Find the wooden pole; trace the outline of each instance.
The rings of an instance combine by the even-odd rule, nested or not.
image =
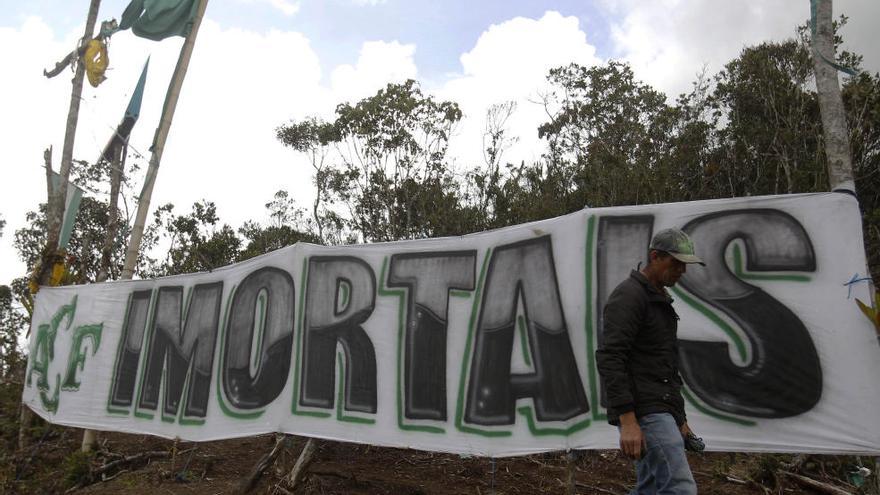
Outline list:
[[[118,143],[111,152],[112,158],[110,165],[111,184],[108,217],[105,230],[105,238],[102,247],[101,262],[98,274],[96,278],[97,283],[105,281],[109,278],[112,252],[118,230],[118,211],[117,207],[122,175],[122,157],[126,149],[124,144]],[[97,431],[84,428],[81,446],[81,452],[90,452],[97,443]]]
[[[845,113],[837,75],[838,69],[828,62],[836,60],[834,41],[833,18],[833,0],[813,0],[815,10],[813,22],[815,27],[812,37],[813,62],[816,79],[818,99],[825,138],[825,146],[830,186],[832,191],[846,191],[857,197],[852,166],[852,155]],[[876,471],[877,487],[880,491],[880,471]],[[880,456],[875,461],[875,470],[880,470]],[[866,265],[866,274],[870,275],[869,269]]]
[[[75,73],[72,83],[71,96],[63,146],[59,173],[61,177],[61,182],[58,189],[49,200],[48,211],[48,235],[47,248],[56,249],[62,220],[67,189],[71,166],[80,105],[85,71],[85,65],[77,60]],[[100,5],[100,0],[91,0],[83,36],[80,40],[80,49],[92,39]]]
[[[197,34],[209,0],[200,0],[193,21],[192,28],[183,45],[166,96],[162,114],[153,144],[151,157],[143,188],[139,198],[136,216],[126,253],[121,279],[126,280],[132,278],[136,264],[153,188],[167,137],[193,50]],[[85,429],[80,450],[87,453],[95,445],[97,438],[95,430]],[[116,160],[116,154],[122,152],[118,150],[114,154],[114,172],[119,166],[120,160]],[[115,215],[115,204],[111,208],[111,218]],[[107,240],[112,243],[108,227]],[[102,264],[102,274],[106,280],[106,273]],[[111,184],[111,196],[114,194]]]
[[[316,441],[312,438],[308,438],[293,468],[287,476],[287,485],[294,490],[304,474],[306,469],[311,462],[316,448]]]
[[[567,485],[567,490],[570,495],[576,495],[576,470],[577,452],[573,450],[569,450],[566,454],[566,463]]]
[[[815,31],[812,37],[813,63],[816,80],[819,106],[822,120],[829,179],[831,189],[845,191],[855,194],[856,190],[853,175],[850,141],[837,73],[838,69],[828,62],[836,60],[832,16],[832,0],[812,0],[815,4]]]
[[[121,279],[131,279],[136,265],[153,189],[162,155],[182,86],[193,50],[199,28],[207,6],[208,0],[199,0],[191,31],[182,46],[178,61],[167,92],[160,122],[155,135],[151,156],[142,191],[138,200],[138,207],[127,250]]]
[[[47,239],[41,259],[42,267],[37,282],[41,285],[47,285],[51,282],[52,267],[57,256],[58,246],[71,165],[85,70],[84,64],[77,60],[72,87],[59,173],[61,178],[58,189],[52,186],[51,179],[51,154],[46,158],[47,172]],[[100,5],[100,0],[91,0],[83,36],[79,41],[78,52],[92,39]],[[19,448],[24,449],[28,443],[28,430],[33,420],[33,412],[22,403],[21,407],[19,437]]]
[[[106,226],[106,236],[102,247],[100,268],[95,282],[101,282],[105,281],[109,278],[113,247],[118,231],[118,200],[122,177],[123,158],[126,148],[125,143],[118,143],[111,152],[112,159],[110,163],[111,170],[110,171],[111,187],[110,192],[108,218]]]

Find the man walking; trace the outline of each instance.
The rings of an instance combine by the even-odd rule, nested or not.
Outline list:
[[[639,270],[635,270],[612,292],[604,309],[604,327],[603,340],[596,352],[597,364],[606,391],[608,422],[619,427],[621,449],[625,455],[637,461],[637,485],[632,494],[696,494],[697,490],[685,453],[685,441],[690,436],[695,439],[687,423],[681,390],[682,384],[678,369],[677,323],[679,319],[666,288],[673,286],[686,271],[687,263],[705,264],[695,255],[693,241],[680,229],[666,229],[657,233],[650,243],[648,264]]]

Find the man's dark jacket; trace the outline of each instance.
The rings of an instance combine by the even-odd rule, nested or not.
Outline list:
[[[629,276],[612,292],[604,309],[604,326],[603,337],[596,353],[598,370],[603,380],[607,399],[608,422],[617,426],[621,414],[633,410],[638,418],[651,413],[670,412],[680,426],[686,421],[683,399],[681,393],[682,382],[678,370],[677,323],[678,317],[671,304],[672,298],[652,285],[643,274],[633,270]]]

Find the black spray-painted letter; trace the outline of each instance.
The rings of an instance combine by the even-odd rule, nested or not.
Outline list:
[[[376,359],[372,341],[360,325],[369,318],[374,308],[376,283],[373,271],[365,262],[357,258],[347,257],[312,257],[309,261],[305,316],[303,326],[302,384],[299,403],[304,406],[330,408],[334,407],[336,349],[339,342],[343,350],[345,362],[344,409],[375,414],[377,407],[376,374]]]
[[[240,409],[251,410],[260,408],[274,401],[284,388],[289,374],[292,350],[294,322],[294,283],[288,272],[274,267],[264,267],[249,274],[241,283],[235,292],[231,305],[225,338],[223,365],[223,388],[226,397],[232,405]]]
[[[404,287],[408,289],[408,295],[406,316],[404,380],[405,391],[404,414],[406,418],[443,420],[447,418],[446,368],[449,289],[472,290],[474,286],[476,251],[456,251],[400,254],[391,257],[388,287]]]
[[[155,305],[153,323],[138,406],[140,408],[155,410],[158,404],[160,390],[164,371],[164,396],[163,415],[176,416],[186,383],[188,392],[185,402],[184,416],[206,417],[215,344],[218,327],[223,286],[222,282],[197,285],[193,288],[189,306],[184,314],[183,301],[183,287],[179,286],[159,288]]]
[[[695,393],[708,404],[720,410],[753,417],[780,418],[796,415],[810,410],[819,400],[822,392],[822,373],[818,355],[807,329],[797,316],[783,304],[761,289],[743,281],[732,273],[725,262],[725,250],[732,241],[739,239],[745,244],[747,271],[815,271],[816,263],[812,245],[806,232],[796,219],[778,210],[755,209],[708,214],[692,221],[683,228],[691,235],[708,266],[687,271],[680,284],[704,301],[724,312],[740,326],[751,347],[751,360],[746,366],[739,366],[730,360],[727,343],[681,340],[681,370],[684,379]]]
[[[138,367],[152,294],[152,290],[134,291],[130,296],[121,335],[109,404],[114,407],[128,409],[132,403],[137,375]]]
[[[545,236],[499,247],[492,253],[487,272],[471,367],[465,416],[466,422],[483,425],[506,425],[514,423],[515,402],[518,398],[533,397],[537,419],[544,421],[563,421],[587,412],[589,407],[570,342],[560,298],[550,237]],[[522,304],[529,350],[534,362],[534,374],[511,374],[511,359],[520,300]]]

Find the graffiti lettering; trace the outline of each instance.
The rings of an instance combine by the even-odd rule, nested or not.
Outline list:
[[[751,348],[751,358],[745,366],[736,365],[730,358],[727,343],[681,340],[681,371],[686,383],[706,403],[722,411],[760,418],[783,418],[803,413],[813,408],[820,398],[822,390],[822,373],[818,354],[808,331],[801,320],[787,307],[758,287],[745,282],[731,272],[724,260],[727,247],[737,238],[744,243],[747,271],[788,271],[811,272],[816,270],[816,260],[809,237],[798,221],[788,214],[777,210],[758,209],[708,214],[691,221],[683,228],[691,235],[703,254],[708,266],[699,270],[689,270],[681,280],[682,287],[727,315],[740,326]]]
[[[77,299],[75,295],[70,304],[62,306],[52,317],[49,324],[38,324],[36,339],[32,351],[33,357],[30,361],[31,365],[26,378],[26,385],[31,386],[33,373],[38,373],[37,386],[43,406],[50,412],[57,412],[59,402],[60,382],[60,375],[56,375],[55,391],[52,395],[48,394],[50,388],[49,379],[49,367],[54,358],[55,341],[62,321],[66,319],[65,330],[71,326],[76,311]]]
[[[405,287],[408,291],[405,334],[404,415],[411,419],[447,420],[446,370],[448,305],[450,289],[469,290],[474,288],[476,251],[457,251],[402,254],[392,256],[388,287]]]
[[[337,343],[341,346],[346,361],[345,372],[344,409],[375,414],[377,408],[376,389],[376,359],[373,344],[361,325],[372,314],[375,303],[376,280],[373,270],[362,260],[352,257],[313,257],[309,261],[303,336],[304,353],[301,365],[303,379],[299,402],[303,406],[329,408],[334,406],[335,363]]]
[[[62,386],[64,390],[74,391],[79,389],[80,383],[77,377],[77,370],[83,371],[85,364],[87,355],[82,352],[82,346],[85,340],[89,339],[91,343],[92,356],[94,356],[100,346],[103,329],[103,323],[99,324],[78,326],[74,331],[68,362],[68,366]]]
[[[562,421],[587,412],[589,408],[571,345],[559,294],[550,236],[541,237],[502,246],[492,253],[488,268],[475,341],[469,381],[465,419],[470,423],[482,425],[509,425],[514,423],[515,402],[518,398],[529,397],[534,399],[536,417],[541,421]],[[511,358],[518,313],[521,308],[528,345],[534,364],[534,373],[511,374]]]
[[[185,416],[204,417],[207,411],[208,395],[212,371],[214,348],[218,326],[223,285],[221,281],[216,283],[197,285],[193,288],[189,305],[184,312],[182,286],[159,288],[154,310],[154,315],[138,404],[138,408],[155,410],[158,405],[160,387],[164,378],[164,401],[162,414],[175,418],[186,383],[188,391],[184,412]]]
[[[129,298],[126,310],[126,315],[121,334],[119,347],[110,396],[109,407],[119,412],[127,412],[132,403],[144,333],[146,328],[148,315],[153,291],[149,290],[134,291]]]
[[[610,294],[617,285],[628,277],[631,270],[646,259],[648,246],[652,235],[654,217],[649,215],[605,216],[599,220],[597,250],[596,254],[597,276],[596,288],[598,312],[597,310],[597,344],[602,346],[603,340],[604,317],[602,310]],[[604,385],[600,378],[600,398],[602,406],[607,406]]]
[[[260,409],[275,400],[285,386],[291,363],[294,323],[294,283],[288,272],[274,267],[265,267],[252,272],[244,278],[233,296],[225,336],[223,363],[223,389],[227,400],[236,408],[247,410]]]

